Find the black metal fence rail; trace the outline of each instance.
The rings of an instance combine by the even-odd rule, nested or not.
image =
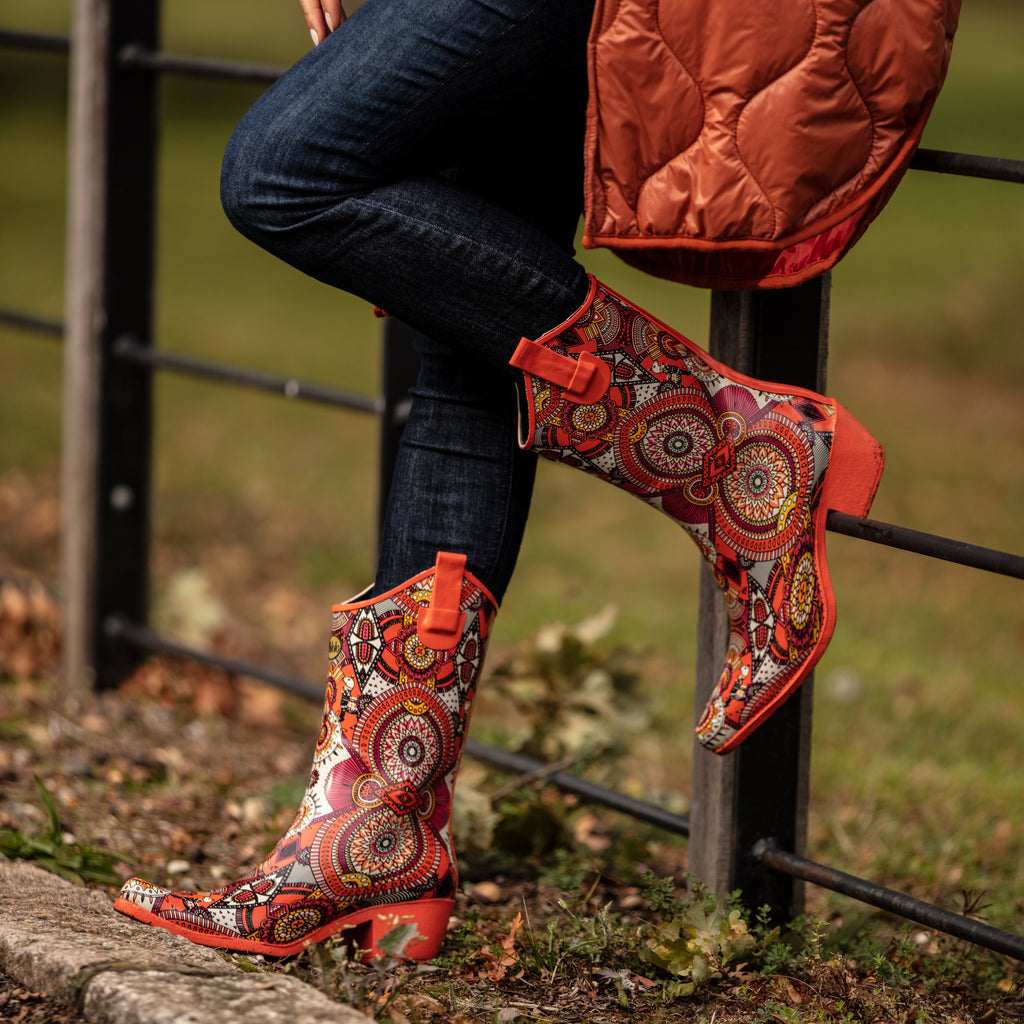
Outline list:
[[[116,358],[144,366],[152,370],[161,369],[176,373],[279,394],[290,399],[307,401],[379,415],[384,411],[383,398],[349,392],[294,378],[160,350],[141,345],[129,338],[120,338],[113,346],[113,354]]]
[[[517,776],[534,780],[543,780],[592,804],[608,808],[672,833],[688,837],[690,830],[689,820],[657,805],[642,801],[530,758],[470,739],[467,743],[467,754]],[[108,634],[151,654],[161,654],[197,662],[236,675],[258,679],[316,704],[323,702],[324,687],[292,675],[255,663],[228,658],[182,644],[144,626],[112,616],[104,625]]]
[[[123,48],[118,55],[120,63],[126,67],[143,69],[164,74],[176,74],[185,76],[255,84],[272,84],[286,69],[269,65],[203,58],[190,55],[156,51],[137,45],[130,45]]]
[[[323,688],[273,669],[187,647],[148,628],[144,592],[148,581],[149,379],[155,371],[169,371],[380,416],[382,422],[380,496],[383,505],[416,365],[407,328],[390,320],[385,326],[381,395],[367,397],[304,381],[159,350],[150,343],[147,304],[125,300],[125,290],[151,285],[154,123],[152,81],[167,74],[267,85],[281,75],[282,68],[163,52],[157,43],[158,0],[75,0],[82,10],[101,9],[110,27],[103,39],[94,33],[97,20],[79,16],[80,81],[99,81],[108,94],[105,110],[97,114],[72,103],[72,119],[95,117],[103,145],[73,173],[70,188],[101,197],[103,223],[114,228],[103,259],[103,282],[92,285],[110,324],[104,335],[82,339],[81,310],[69,309],[69,327],[43,315],[0,308],[0,324],[95,347],[101,371],[87,386],[96,389],[102,419],[86,469],[93,479],[83,487],[100,524],[87,537],[65,535],[63,543],[95,568],[68,607],[68,631],[78,636],[98,685],[114,685],[144,656],[160,653],[195,660],[232,673],[256,678],[317,703]],[[1024,939],[807,859],[799,851],[805,846],[811,686],[810,682],[732,756],[696,760],[692,820],[592,783],[568,772],[470,740],[469,754],[525,779],[543,780],[577,796],[691,840],[691,865],[711,888],[724,891],[740,886],[753,905],[768,904],[776,918],[793,917],[802,904],[802,880],[1024,961]],[[826,277],[780,293],[713,293],[710,349],[714,355],[755,376],[824,390],[830,280]],[[1024,557],[832,511],[826,525],[833,532],[1015,578],[1024,578]],[[1024,161],[920,149],[910,166],[918,170],[1024,184]],[[718,596],[706,579],[702,584],[700,686],[709,690],[717,675],[724,625]],[[73,50],[68,36],[0,28],[0,47],[66,55]],[[124,451],[123,426],[104,397],[114,384],[140,400],[134,450]],[[108,278],[135,258],[130,286],[118,292]],[[114,531],[129,557],[115,558],[105,540]],[[128,175],[134,183],[127,198],[114,186]],[[65,363],[72,373],[82,372],[71,353]],[[104,438],[115,450],[112,462],[106,456]],[[124,514],[133,515],[126,536]]]
[[[914,169],[1016,183],[1024,183],[1024,161],[920,148],[916,153],[910,165]]]
[[[64,333],[64,322],[32,313],[27,313],[5,308],[0,308],[0,325],[48,335],[62,340]]]
[[[0,28],[0,46],[12,49],[67,55],[70,49],[70,38],[66,35],[19,30],[7,28]]]
[[[1002,575],[1024,579],[1024,556],[1017,555],[890,524],[830,510],[827,520],[828,530],[874,543]]]
[[[876,907],[900,917],[1014,958],[1024,961],[1024,937],[1016,936],[969,917],[951,912],[915,898],[812,861],[781,849],[770,839],[763,839],[755,843],[750,855],[758,866],[795,877]]]

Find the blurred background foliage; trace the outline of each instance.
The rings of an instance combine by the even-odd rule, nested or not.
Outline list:
[[[1024,704],[1018,683],[1024,636],[1020,583],[832,536],[830,565],[841,609],[835,639],[817,674],[811,853],[853,871],[896,880],[926,896],[960,888],[992,888],[995,915],[1008,919],[1024,910]],[[876,518],[1016,552],[1024,551],[1024,187],[911,171],[889,206],[834,274],[829,387],[885,443],[889,463],[873,512]],[[279,662],[318,679],[329,604],[361,589],[373,571],[376,426],[366,418],[164,375],[157,384],[154,614],[180,574],[200,572],[211,597],[271,640]],[[380,328],[365,303],[307,280],[233,233],[218,207],[219,160],[232,127],[259,92],[258,88],[169,78],[164,85],[160,171],[157,341],[162,347],[369,392],[377,386]],[[649,702],[651,723],[620,771],[637,792],[675,790],[684,806],[689,785],[698,558],[670,522],[594,480],[544,464],[520,566],[499,621],[496,657],[556,622],[577,623],[613,602],[618,608],[607,643],[643,651],[646,666],[633,700]],[[62,317],[67,62],[58,56],[4,50],[0,56],[0,306]],[[1024,159],[1024,9],[1012,1],[975,0],[964,11],[948,81],[925,134],[924,146]],[[61,354],[58,343],[0,325],[0,485],[54,501],[59,462]],[[164,47],[173,51],[285,65],[303,53],[309,42],[297,5],[287,0],[252,0],[244,6],[177,0],[165,3]],[[644,278],[602,252],[580,254],[588,268],[703,344],[708,326],[708,293]],[[40,31],[67,32],[68,0],[4,0],[0,24]],[[3,560],[57,583],[55,535],[40,528],[38,543],[0,537]],[[483,736],[497,733],[505,705],[498,699],[490,716],[486,691],[476,712]]]

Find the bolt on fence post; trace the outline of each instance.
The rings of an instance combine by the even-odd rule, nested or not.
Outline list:
[[[794,696],[732,753],[715,756],[695,742],[690,847],[690,869],[711,891],[723,893],[742,889],[744,904],[752,910],[767,905],[775,922],[790,921],[803,911],[804,883],[792,877],[762,871],[750,856],[757,840],[772,838],[785,850],[804,855],[806,844],[813,683],[810,677]],[[761,379],[823,391],[825,387],[830,277],[825,275],[794,288],[755,292],[716,292],[712,293],[710,352],[734,369]],[[698,626],[697,709],[698,718],[718,678],[727,641],[728,622],[723,598],[706,567],[702,572]]]
[[[112,359],[112,346],[123,335],[140,344],[151,344],[156,136],[156,83],[150,72],[119,67],[119,53],[128,44],[157,48],[159,9],[158,0],[74,0],[70,85],[66,319],[62,444],[62,572],[65,607],[64,684],[70,702],[91,686],[113,687],[142,657],[105,636],[104,623],[114,613],[143,624],[147,615],[151,415],[151,379],[148,369]]]

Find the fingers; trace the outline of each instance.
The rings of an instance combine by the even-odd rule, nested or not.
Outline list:
[[[319,0],[299,0],[300,5],[314,45],[318,44],[329,32]]]
[[[344,21],[346,16],[342,6],[341,0],[299,0],[300,5],[314,45],[318,45],[323,40]]]
[[[332,31],[341,25],[346,19],[346,14],[343,8],[342,0],[322,0],[322,7],[328,22],[328,26]]]

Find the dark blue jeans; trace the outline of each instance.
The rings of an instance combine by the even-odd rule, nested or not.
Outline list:
[[[272,86],[245,116],[228,145],[223,167],[222,198],[228,217],[243,234],[287,262],[321,281],[361,296],[420,330],[423,365],[392,486],[375,586],[379,594],[432,565],[437,550],[465,552],[472,571],[501,599],[514,568],[532,494],[535,459],[516,445],[516,402],[508,360],[520,337],[537,337],[578,310],[588,293],[585,272],[572,257],[573,238],[582,204],[582,154],[586,93],[585,46],[594,0],[370,0]]]

